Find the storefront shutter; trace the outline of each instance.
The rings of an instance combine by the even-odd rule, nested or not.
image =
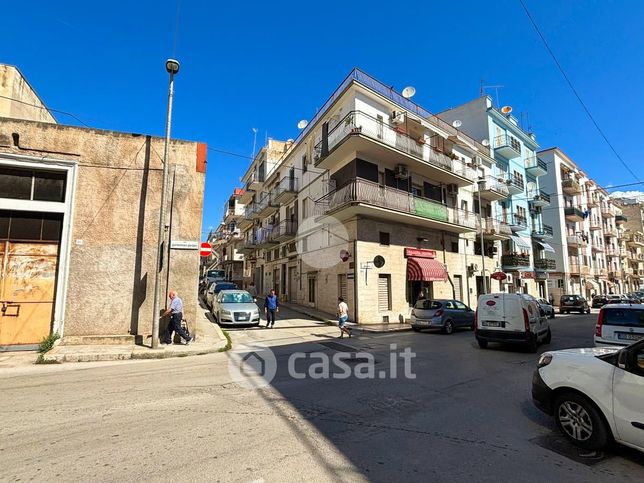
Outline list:
[[[378,284],[378,311],[387,311],[391,309],[390,284],[390,275],[379,275]]]

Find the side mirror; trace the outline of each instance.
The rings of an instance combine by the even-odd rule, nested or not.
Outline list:
[[[620,369],[626,369],[627,367],[627,352],[624,350],[620,350],[618,353],[618,364],[617,364]]]

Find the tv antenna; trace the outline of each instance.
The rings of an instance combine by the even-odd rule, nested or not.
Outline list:
[[[258,129],[253,127],[252,130],[254,134],[253,135],[253,146],[251,155],[251,159],[254,159],[255,155],[256,146],[256,142]]]
[[[484,81],[482,78],[480,81],[480,96],[484,96],[486,93],[486,89],[494,89],[495,91],[496,105],[497,109],[500,105],[499,94],[499,89],[504,88],[504,86],[502,85],[484,85]]]

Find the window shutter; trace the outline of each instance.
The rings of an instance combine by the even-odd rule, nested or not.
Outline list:
[[[390,279],[389,275],[379,275],[378,284],[378,311],[387,311],[391,309],[390,298]]]

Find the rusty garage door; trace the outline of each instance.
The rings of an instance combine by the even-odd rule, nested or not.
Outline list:
[[[57,214],[0,211],[0,347],[38,344],[44,337],[50,334],[53,320],[62,216]]]

